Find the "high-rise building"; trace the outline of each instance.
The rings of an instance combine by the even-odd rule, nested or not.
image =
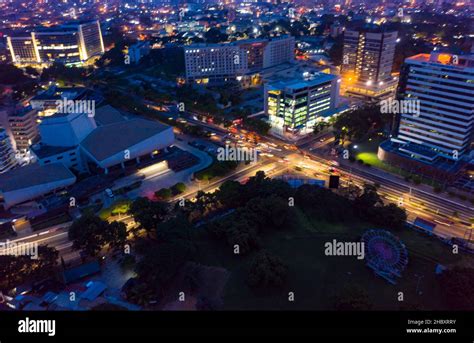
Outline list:
[[[342,90],[345,95],[363,99],[369,101],[378,101],[394,96],[397,84],[397,81],[391,75],[398,32],[394,31],[387,31],[382,27],[375,25],[370,25],[358,30],[345,29],[344,36],[343,61],[341,70],[342,80]]]
[[[13,62],[19,64],[32,64],[51,63],[56,61],[64,63],[79,63],[87,61],[90,58],[104,53],[104,47],[99,21],[91,21],[87,22],[73,23],[51,28],[42,28],[29,32],[24,32],[15,34],[11,37],[7,37],[7,44]]]
[[[245,77],[259,73],[263,69],[294,60],[294,51],[295,41],[293,37],[289,36],[282,36],[269,39],[259,39],[243,40],[230,43],[212,44],[194,44],[184,48],[185,57],[186,77],[188,82],[207,84],[219,84],[238,81]]]
[[[25,152],[29,150],[30,145],[34,143],[37,140],[38,136],[37,111],[32,109],[29,107],[16,111],[9,115],[8,119],[11,132],[16,144],[16,150],[20,152]]]
[[[303,77],[283,79],[265,84],[265,112],[269,118],[273,133],[282,136],[289,133],[297,136],[307,134],[312,132],[316,123],[327,119],[336,112],[336,108],[338,104],[339,84],[339,80],[336,75],[321,73],[306,73]]]
[[[394,136],[390,141],[384,142],[379,150],[379,158],[390,160],[394,153],[406,158],[405,164],[414,161],[446,171],[455,171],[460,161],[472,158],[472,149],[474,130],[474,55],[459,56],[451,54],[433,52],[429,54],[420,54],[406,59],[400,76],[399,99],[407,101],[419,101],[419,111],[412,113],[403,111],[399,114]]]
[[[17,166],[17,161],[16,161],[14,152],[12,148],[11,142],[9,136],[4,128],[0,127],[0,174],[8,171],[12,169]]]

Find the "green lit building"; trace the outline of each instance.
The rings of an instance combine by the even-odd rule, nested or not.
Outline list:
[[[274,82],[270,82],[265,85],[265,112],[269,119],[274,134],[281,135],[292,134],[296,136],[305,135],[312,132],[315,124],[319,121],[323,121],[327,119],[337,112],[339,89],[339,85],[340,81],[336,75],[321,73],[304,73],[300,79],[281,79]]]

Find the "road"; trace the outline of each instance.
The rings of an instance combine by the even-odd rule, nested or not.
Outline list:
[[[456,237],[466,239],[472,239],[472,227],[470,220],[474,215],[474,207],[447,198],[447,194],[436,194],[423,188],[423,185],[417,186],[406,182],[398,177],[378,169],[360,166],[341,159],[337,159],[342,184],[352,182],[362,187],[364,183],[380,184],[379,193],[386,203],[391,202],[403,207],[407,212],[409,222],[411,223],[418,217],[437,223],[434,234],[444,238]],[[278,146],[271,152],[278,158],[286,158],[295,153],[300,156],[291,161],[291,166],[310,165],[310,177],[327,178],[332,174],[329,170],[333,165],[334,157],[321,156],[320,150],[335,140],[326,133],[317,138],[315,143],[310,140],[305,140],[298,150],[283,148],[291,144],[274,137],[260,136],[261,142]],[[223,134],[228,133],[228,131],[214,125],[196,120],[191,115],[186,119],[195,124],[200,125],[210,131]],[[323,141],[317,141],[322,137]]]
[[[72,249],[72,243],[68,237],[68,230],[73,222],[69,222],[46,229],[31,235],[11,240],[8,242],[13,243],[47,245],[56,248],[66,263],[80,257],[78,252]],[[236,170],[228,175],[203,185],[191,188],[188,192],[170,201],[177,201],[181,199],[193,199],[199,191],[210,192],[214,191],[224,182],[228,180],[233,180],[242,181],[254,175],[259,170],[263,171],[270,176],[279,174],[285,170],[287,166],[276,163],[270,159],[267,159],[258,164],[252,163]],[[124,222],[127,226],[135,224],[131,215],[117,218],[118,221]],[[147,177],[155,177],[153,173]],[[0,249],[0,256],[3,250]]]
[[[422,186],[411,185],[392,175],[376,169],[359,166],[339,159],[337,168],[343,184],[353,183],[361,187],[366,183],[375,183],[380,185],[378,192],[386,203],[393,202],[407,210],[408,222],[413,222],[417,216],[436,223],[435,234],[441,237],[471,238],[472,229],[469,220],[472,216],[474,208],[465,205],[437,194],[422,189]],[[273,137],[260,136],[260,143],[245,142],[244,146],[256,148],[265,146],[264,150],[272,153],[265,157],[261,157],[256,164],[252,163],[239,168],[230,174],[204,185],[198,184],[190,187],[186,193],[172,200],[191,199],[195,197],[198,191],[210,192],[216,190],[224,181],[233,180],[243,181],[261,169],[269,176],[275,176],[295,167],[300,166],[305,174],[310,177],[321,178],[330,178],[334,158],[329,158],[320,154],[320,149],[332,142],[332,137],[326,137],[323,142],[319,141],[313,144],[307,140],[299,149],[293,145]],[[47,244],[55,247],[59,250],[62,256],[72,256],[77,259],[77,252],[71,251],[72,243],[68,240],[67,233],[70,224],[59,227],[53,227],[30,236],[12,240],[16,242]],[[187,121],[203,127],[207,130],[223,136],[230,132],[220,127],[193,119],[192,114],[185,117]],[[145,179],[161,174],[163,170],[151,168]],[[118,218],[128,225],[133,224],[133,219],[129,217]],[[454,213],[459,218],[452,218]],[[239,139],[233,137],[234,142]]]

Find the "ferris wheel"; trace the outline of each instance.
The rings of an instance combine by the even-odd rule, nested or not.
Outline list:
[[[405,245],[400,239],[388,231],[379,229],[371,229],[364,233],[361,240],[364,242],[365,258],[367,262],[367,266],[374,270],[376,274],[384,278],[392,284],[396,284],[396,277],[400,278],[402,273],[408,264],[408,253]]]

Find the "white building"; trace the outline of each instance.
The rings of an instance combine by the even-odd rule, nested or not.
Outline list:
[[[192,82],[200,84],[219,84],[240,81],[243,77],[257,74],[263,69],[294,60],[294,53],[295,41],[293,37],[289,36],[281,36],[269,39],[256,39],[236,41],[231,43],[211,44],[195,44],[185,47],[184,51],[185,57],[186,78],[188,82]]]
[[[67,167],[80,173],[90,171],[91,167],[97,172],[109,173],[111,167],[123,168],[127,165],[132,163],[136,164],[140,163],[140,158],[146,156],[151,158],[174,142],[174,135],[172,127],[160,123],[139,118],[135,119],[128,119],[111,106],[105,106],[94,111],[96,116],[92,117],[85,113],[73,113],[69,114],[59,113],[44,118],[40,126],[41,140],[40,144],[34,145],[31,150],[37,157],[39,164],[44,165],[60,162]]]
[[[409,154],[410,148],[417,146],[417,152],[421,148],[431,152],[432,158],[439,157],[455,161],[470,153],[474,132],[474,55],[462,56],[434,52],[430,54],[420,54],[406,59],[401,76],[400,95],[405,100],[418,100],[420,104],[420,113],[401,113],[399,121],[397,138],[391,139],[404,146]],[[423,158],[421,154],[416,157]]]

